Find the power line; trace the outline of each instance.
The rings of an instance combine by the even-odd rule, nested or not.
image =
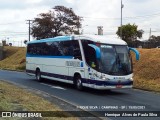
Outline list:
[[[16,34],[0,34],[0,36],[4,35],[8,36],[17,35],[17,36],[22,35],[28,35],[28,33],[20,33]]]
[[[26,33],[28,32],[16,32],[12,31],[14,32],[10,31],[0,31],[1,34],[8,33],[6,34],[11,34],[9,33],[13,34]]]
[[[137,19],[147,17],[156,16],[160,16],[160,15],[159,11],[158,13],[151,14],[138,16],[128,16],[122,18],[124,19]],[[106,19],[110,20],[108,19],[117,20],[122,19],[118,17],[117,18],[115,17],[116,18],[112,17],[114,18],[105,18],[91,17],[85,16],[81,18],[92,19]],[[14,21],[16,22],[12,22],[0,24],[0,25],[4,25],[15,24],[19,24],[25,21]],[[26,21],[30,22],[28,21],[34,21],[32,20],[26,20]]]
[[[160,15],[159,11],[158,13],[151,14],[138,16],[129,16],[123,17],[123,19],[137,19],[149,17],[154,16],[160,16]],[[81,18],[90,19],[106,19],[110,20],[108,19],[115,20],[119,20],[122,18],[119,17],[115,18],[117,17],[113,18],[115,17],[112,18],[108,17],[109,18],[105,18],[91,17],[85,16]],[[14,22],[4,23],[0,24],[0,25],[4,25],[15,24],[19,24],[25,22],[23,21],[16,21]],[[26,20],[29,22],[30,21],[34,21],[32,20]]]
[[[144,18],[154,16],[160,16],[160,13],[154,13],[156,14],[151,14],[139,16],[133,16],[123,17],[123,19],[136,19],[142,18],[146,17]],[[108,19],[114,20],[118,20],[122,18],[117,17],[119,18],[103,18],[91,17],[85,16],[81,18],[92,19],[107,19],[110,20]]]
[[[15,24],[20,24],[25,21],[17,21],[15,22],[6,23],[0,24],[0,25],[4,25]]]

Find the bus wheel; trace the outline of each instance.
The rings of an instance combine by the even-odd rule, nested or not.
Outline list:
[[[78,90],[82,90],[83,86],[82,85],[82,81],[80,76],[78,76],[80,75],[76,76],[75,83],[75,85]]]
[[[37,69],[36,72],[36,80],[40,82],[41,80],[42,82],[41,74],[39,69]]]

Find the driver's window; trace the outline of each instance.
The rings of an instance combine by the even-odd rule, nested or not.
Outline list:
[[[97,66],[96,54],[96,50],[95,52],[94,48],[91,47],[87,44],[93,44],[93,41],[86,40],[82,40],[82,43],[85,57],[87,64],[94,69],[97,69],[98,65]]]

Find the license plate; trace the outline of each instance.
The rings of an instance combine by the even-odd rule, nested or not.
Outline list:
[[[122,85],[116,85],[116,88],[122,88]]]

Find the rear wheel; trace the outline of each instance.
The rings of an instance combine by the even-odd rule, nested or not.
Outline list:
[[[36,80],[40,82],[41,80],[42,82],[41,73],[39,69],[38,68],[36,71]]]
[[[82,80],[80,76],[81,75],[77,75],[75,78],[75,85],[78,90],[82,90],[83,88],[82,84]]]

